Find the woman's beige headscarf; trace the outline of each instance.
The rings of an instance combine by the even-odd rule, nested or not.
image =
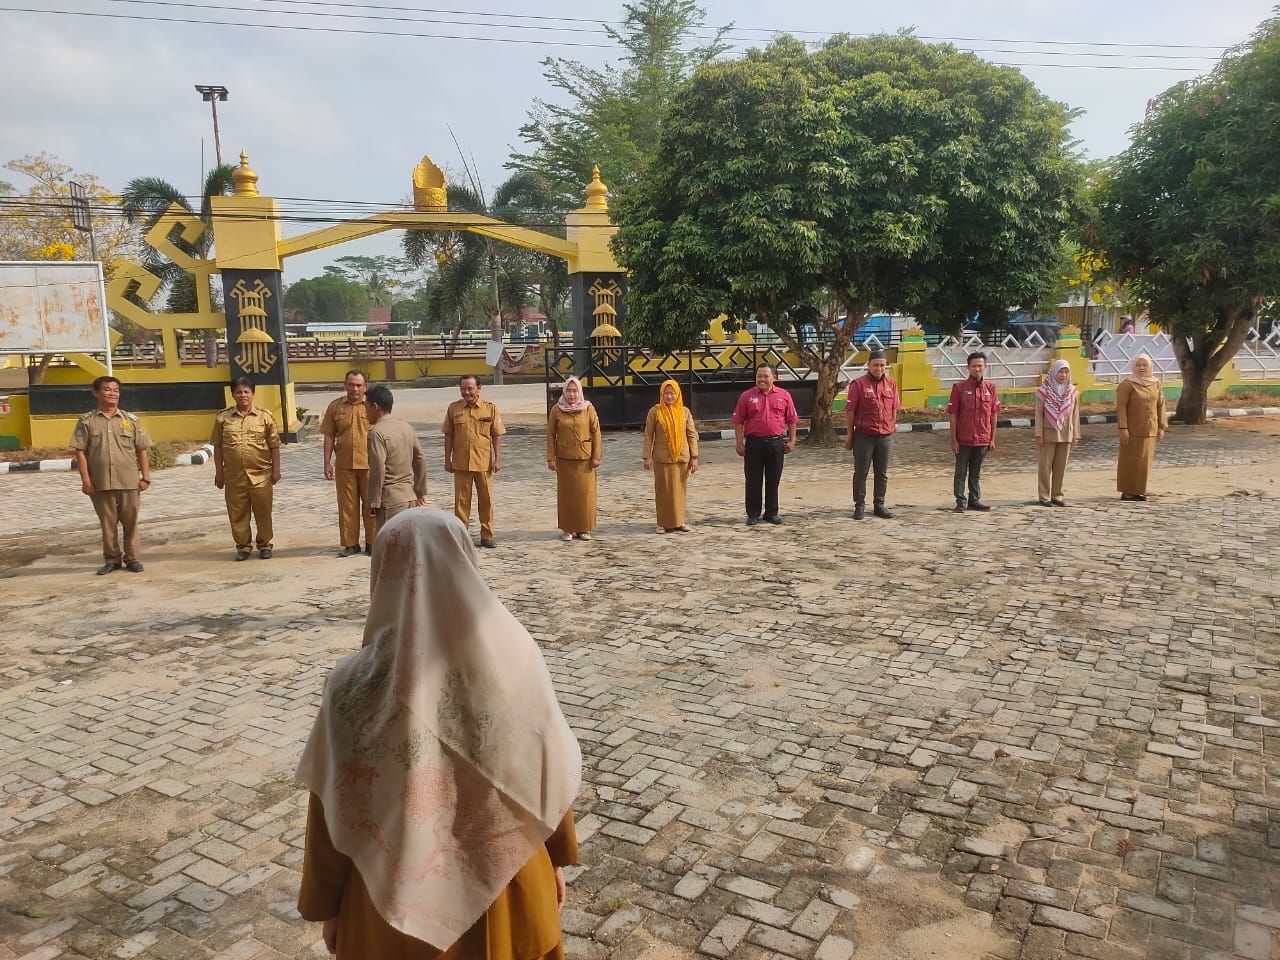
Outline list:
[[[1159,378],[1155,374],[1155,364],[1149,354],[1143,352],[1135,356],[1131,364],[1131,372],[1122,379],[1144,386],[1150,385],[1159,382]],[[1152,374],[1145,377],[1140,377],[1133,371],[1140,359],[1146,359]]]
[[[328,678],[319,712],[295,776],[320,798],[333,845],[353,860],[380,915],[394,928],[444,951],[472,926],[559,823],[575,797],[581,778],[581,752],[558,704],[545,663],[535,642],[489,589],[476,567],[476,553],[465,527],[449,513],[413,509],[402,513],[381,529],[374,546],[371,571],[372,595],[361,651],[338,662]]]

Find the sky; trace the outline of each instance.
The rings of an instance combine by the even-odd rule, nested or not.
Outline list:
[[[156,175],[193,195],[214,159],[212,116],[194,84],[221,84],[230,91],[218,114],[223,162],[233,163],[245,149],[264,195],[320,201],[313,209],[330,216],[395,207],[410,195],[412,169],[425,153],[452,172],[461,169],[459,145],[489,190],[500,182],[534,98],[555,99],[541,63],[547,57],[569,58],[604,69],[617,54],[598,24],[620,20],[621,2],[452,0],[443,7],[430,7],[431,0],[325,0],[0,0],[0,164],[42,151],[118,190],[132,177]],[[834,32],[861,34],[911,29],[924,39],[949,41],[995,62],[1017,64],[1045,95],[1083,111],[1071,129],[1086,156],[1103,159],[1123,150],[1149,99],[1178,81],[1207,72],[1224,49],[1244,40],[1273,12],[1272,3],[1241,0],[1076,0],[942,0],[869,3],[862,0],[703,0],[708,28],[729,25],[735,51],[764,44],[778,31],[817,41]],[[286,282],[318,274],[335,256],[397,252],[397,239],[385,236],[292,258],[286,264]],[[0,178],[24,189],[24,178],[0,169]],[[288,222],[286,236],[316,227]]]

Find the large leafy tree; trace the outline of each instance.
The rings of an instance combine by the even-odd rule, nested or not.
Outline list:
[[[1134,128],[1131,146],[1114,160],[1100,190],[1100,237],[1112,260],[1171,336],[1184,381],[1176,415],[1186,423],[1205,423],[1207,388],[1243,344],[1262,298],[1275,293],[1280,272],[1280,44],[1280,17],[1263,22],[1249,41],[1228,52],[1208,76],[1173,86],[1150,104],[1145,121]]]
[[[595,69],[573,60],[553,58],[544,59],[545,78],[557,92],[561,102],[536,99],[520,132],[529,152],[515,152],[507,166],[538,175],[566,209],[581,205],[583,186],[590,181],[596,163],[615,194],[627,191],[658,139],[664,112],[678,85],[700,66],[726,50],[720,29],[709,43],[698,45],[691,42],[705,21],[705,11],[692,0],[639,0],[624,4],[620,27],[604,26],[606,33],[620,48],[616,66]]]
[[[301,279],[289,285],[283,296],[283,306],[298,311],[308,323],[368,322],[370,301],[366,290],[360,283],[328,272],[321,277]]]
[[[904,34],[856,39],[838,35],[813,52],[787,36],[736,61],[706,65],[675,95],[651,164],[614,208],[619,228],[613,249],[629,275],[627,334],[631,340],[667,349],[692,346],[718,313],[738,324],[752,318],[767,324],[819,374],[810,441],[832,442],[831,403],[853,332],[873,308],[904,311],[953,331],[971,315],[1003,316],[1009,304],[1035,303],[1050,280],[1079,176],[1066,131],[1072,112],[1042,96],[1021,73]],[[822,335],[801,337],[808,324]]]
[[[409,271],[409,265],[400,258],[383,255],[370,256],[343,256],[324,268],[327,273],[360,283],[365,290],[370,306],[383,307],[392,305],[402,277]]]

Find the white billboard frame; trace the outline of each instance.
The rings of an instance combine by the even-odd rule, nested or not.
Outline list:
[[[57,353],[104,353],[107,372],[112,372],[109,312],[101,261],[1,261],[0,266],[0,322],[0,355],[27,355]],[[72,327],[72,333],[65,339],[49,336],[48,309],[56,310],[63,323]],[[93,295],[77,297],[68,292],[70,287],[83,288],[87,284],[96,292],[96,305]],[[7,283],[5,274],[12,269],[24,283]],[[20,339],[12,343],[7,334],[12,329]],[[95,324],[93,317],[95,305],[99,319]],[[42,302],[47,309],[43,311],[38,308]],[[20,295],[9,291],[28,291]],[[72,308],[79,304],[79,312]],[[28,319],[23,323],[24,312]]]

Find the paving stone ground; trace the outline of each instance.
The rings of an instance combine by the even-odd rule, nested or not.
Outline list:
[[[1035,507],[1030,430],[1003,430],[985,482],[993,513],[951,515],[946,435],[903,435],[896,439],[891,522],[850,519],[848,456],[841,450],[800,450],[786,464],[781,528],[743,527],[739,464],[729,443],[707,443],[691,499],[693,535],[652,535],[651,480],[640,468],[635,434],[607,438],[597,540],[563,545],[554,535],[553,484],[536,434],[512,434],[499,480],[498,551],[482,551],[482,572],[541,644],[586,761],[577,810],[582,851],[563,920],[570,957],[849,960],[853,958],[1268,958],[1280,956],[1280,587],[1280,430],[1259,421],[1174,429],[1160,449],[1151,502],[1123,505],[1114,494],[1115,427],[1091,427],[1072,459],[1066,511]],[[143,503],[144,574],[96,578],[95,520],[73,474],[0,477],[0,734],[0,960],[70,957],[243,959],[323,956],[317,929],[295,914],[305,800],[291,779],[330,664],[358,645],[367,596],[367,559],[337,560],[331,487],[320,478],[318,442],[286,449],[277,502],[277,558],[235,563],[211,467],[164,470]],[[446,502],[438,435],[424,423],[434,507]]]

